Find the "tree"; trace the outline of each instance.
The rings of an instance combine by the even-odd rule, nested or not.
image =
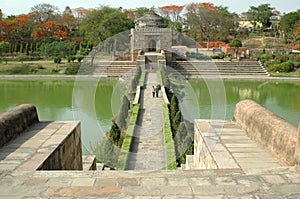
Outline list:
[[[12,45],[16,47],[14,51],[17,51],[21,45],[25,45],[28,41],[31,41],[31,36],[33,28],[33,22],[30,17],[31,16],[23,14],[16,17],[11,17],[6,19],[5,22],[5,31],[6,41],[10,43]]]
[[[62,17],[62,23],[68,30],[70,32],[79,28],[75,27],[77,26],[77,20],[74,16],[71,9],[67,6],[64,11]]]
[[[230,44],[230,47],[233,47],[235,50],[235,56],[237,59],[239,48],[240,47],[242,47],[242,41],[239,39],[236,38],[232,40]]]
[[[112,36],[129,29],[134,27],[134,22],[130,19],[119,9],[113,8],[106,6],[102,6],[100,9],[92,11],[85,16],[82,20],[80,24],[80,32],[83,37],[87,40],[91,42],[96,45],[101,42]]]
[[[292,43],[296,41],[296,37],[295,33],[298,34],[297,32],[297,28],[300,23],[300,10],[299,10],[295,12],[291,12],[283,16],[280,22],[280,29],[282,30],[284,34],[284,38],[285,38],[287,42]]]
[[[41,56],[45,56],[53,58],[57,57],[62,58],[68,57],[75,54],[73,50],[75,45],[77,45],[73,42],[61,41],[54,41],[56,42],[46,43],[42,44],[40,48],[39,49],[39,53]]]
[[[2,56],[2,53],[6,53],[7,52],[9,47],[9,43],[5,41],[0,41],[0,56]]]
[[[273,14],[272,10],[273,10],[270,6],[270,4],[262,4],[257,7],[253,6],[250,7],[250,8],[247,12],[249,15],[251,19],[251,21],[254,27],[258,27],[258,23],[260,23],[262,27],[261,26],[262,30],[263,30],[270,27],[271,25],[270,18]]]
[[[42,24],[50,20],[54,20],[57,15],[58,15],[59,11],[58,7],[50,4],[44,3],[42,4],[38,4],[31,8],[31,12],[30,14],[36,22]]]
[[[191,3],[186,6],[187,11],[186,16],[186,22],[188,26],[189,30],[189,35],[197,41],[199,41],[199,35],[201,39],[202,38],[205,38],[207,42],[207,48],[209,48],[210,40],[212,36],[215,32],[219,30],[220,25],[219,21],[220,17],[220,13],[218,12],[216,7],[211,3]]]
[[[217,33],[217,38],[215,39],[227,42],[229,36],[231,35],[235,36],[239,27],[239,18],[238,14],[229,12],[228,9],[228,7],[218,6],[216,7],[221,16],[219,19],[220,21],[219,31]]]
[[[149,8],[145,7],[139,7],[135,9],[124,9],[124,11],[123,11],[126,16],[132,20],[135,21],[151,10],[155,10],[155,8],[153,7]]]
[[[181,18],[180,14],[185,6],[173,5],[167,5],[169,6],[165,6],[159,7],[159,11],[161,15],[169,20],[170,20],[170,28],[173,28],[180,32],[181,32],[182,26],[182,16]]]

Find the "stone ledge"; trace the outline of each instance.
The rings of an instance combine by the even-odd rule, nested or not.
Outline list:
[[[298,138],[297,127],[291,124],[265,108],[255,102],[251,100],[243,100],[237,104],[235,110],[234,115],[234,119],[239,126],[246,131],[247,135],[251,138],[258,142],[269,149],[277,157],[286,163],[292,166],[300,162],[300,156],[298,157],[296,152]]]
[[[28,104],[22,104],[0,115],[0,148],[10,141],[17,137],[27,129],[33,124],[38,122],[39,121],[37,111],[35,106]]]
[[[58,121],[54,122],[40,122],[33,125],[24,133],[1,148],[0,159],[0,170],[22,170],[26,171],[41,170],[82,170],[81,138],[80,125],[79,121]]]
[[[197,121],[196,119],[195,126],[195,135],[194,142],[195,140],[194,159],[194,168],[203,169],[240,169],[239,165],[236,162],[234,158],[231,154],[223,144],[221,139],[218,133],[210,123],[206,121]]]

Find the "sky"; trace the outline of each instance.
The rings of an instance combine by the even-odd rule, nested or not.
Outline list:
[[[147,7],[149,8],[153,6],[157,8],[158,7],[168,5],[183,5],[194,2],[194,3],[209,2],[213,3],[216,6],[223,6],[228,7],[229,12],[235,12],[239,14],[248,10],[252,6],[258,6],[262,4],[268,3],[272,7],[274,7],[282,13],[288,13],[300,9],[300,0],[266,0],[268,1],[260,0],[197,0],[199,1],[191,0],[127,0],[65,0],[0,0],[0,8],[7,16],[12,15],[26,14],[30,12],[30,9],[34,6],[38,4],[46,3],[57,6],[61,12],[68,6],[72,9],[80,7],[87,8],[97,8],[103,5],[114,7],[120,7],[128,9],[128,8]]]

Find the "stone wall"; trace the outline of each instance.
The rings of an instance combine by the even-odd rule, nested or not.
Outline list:
[[[206,122],[201,122],[196,120],[194,126],[194,132],[195,130],[194,137],[194,164],[193,166],[198,169],[217,169],[218,167],[217,163],[214,158],[211,149],[209,145],[210,140],[216,140],[218,139],[215,132],[213,132],[213,130],[210,125]]]
[[[38,116],[38,114],[35,106],[28,104],[24,104],[19,106],[18,106],[0,115],[0,147],[1,147],[10,141],[18,136],[27,129],[33,124],[38,122],[39,121]]]
[[[297,134],[297,127],[296,127],[263,107],[255,102],[251,100],[243,100],[237,104],[235,110],[234,115],[234,119],[239,126],[246,131],[249,137],[255,140],[269,149],[277,157],[285,162],[289,165],[294,165],[300,162],[300,154],[299,145],[300,139]]]
[[[41,165],[38,169],[39,170],[82,170],[82,158],[81,135],[80,124],[79,121],[76,125],[68,126],[68,128],[62,129],[62,128],[57,131],[56,134],[63,137],[62,141],[58,143],[54,143],[57,145],[53,151]]]

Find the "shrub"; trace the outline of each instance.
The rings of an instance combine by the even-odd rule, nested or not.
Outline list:
[[[58,63],[57,64],[61,63],[62,59],[59,57],[54,57],[54,63]]]
[[[213,59],[224,59],[225,55],[225,53],[222,53],[218,54],[209,56]]]
[[[68,66],[65,71],[65,74],[68,75],[76,75],[78,73],[80,66],[78,65],[70,65],[72,66]]]
[[[274,64],[269,67],[269,70],[273,72],[290,72],[294,71],[295,68],[293,62],[289,62],[291,61],[287,62],[286,62],[278,64]]]
[[[84,58],[84,56],[82,55],[78,55],[77,57],[77,61],[80,63]]]

